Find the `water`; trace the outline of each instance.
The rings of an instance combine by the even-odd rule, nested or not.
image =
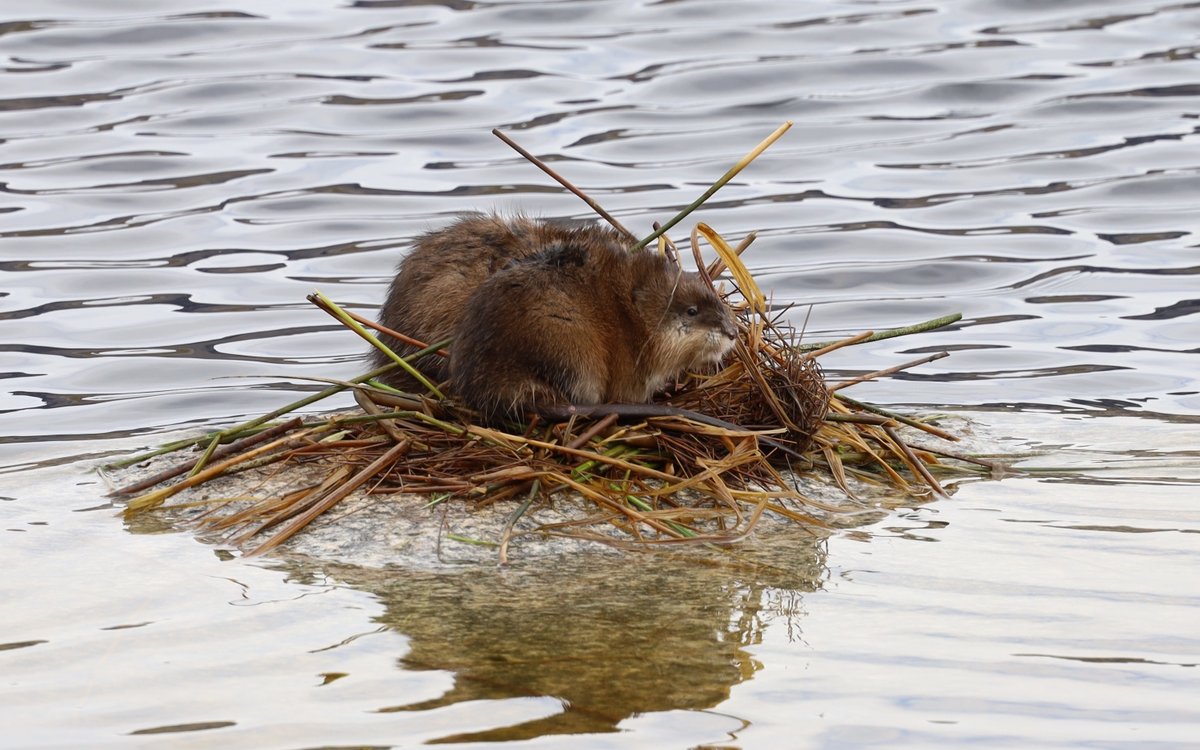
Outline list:
[[[0,373],[0,513],[4,563],[0,719],[6,747],[408,747],[439,739],[549,747],[1190,747],[1200,727],[1197,557],[1200,384],[1196,377],[1200,88],[1200,4],[1181,2],[503,2],[54,0],[0,9]],[[370,313],[407,241],[461,211],[490,208],[586,218],[588,210],[489,135],[498,126],[563,172],[639,233],[685,204],[782,121],[793,130],[696,215],[732,239],[760,231],[747,260],[764,287],[821,338],[963,312],[963,322],[943,331],[855,348],[827,359],[834,377],[873,371],[937,350],[954,356],[854,391],[860,399],[973,413],[1006,449],[1043,451],[1029,476],[963,486],[954,499],[898,511],[875,525],[789,544],[778,573],[703,567],[672,559],[575,560],[554,571],[523,568],[441,575],[339,568],[316,561],[246,562],[173,531],[132,534],[114,519],[88,466],[186,427],[228,424],[291,400],[310,387],[294,377],[352,375],[362,347],[303,299],[312,288]]]

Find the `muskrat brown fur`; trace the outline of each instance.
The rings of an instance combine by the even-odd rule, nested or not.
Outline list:
[[[513,263],[484,280],[469,298],[452,346],[451,385],[454,396],[491,420],[563,404],[644,403],[684,371],[716,364],[733,345],[737,330],[731,311],[698,275],[684,272],[665,257],[649,251],[630,252],[615,242],[583,242],[570,238],[549,243],[540,252]]]
[[[522,217],[501,217],[494,215],[472,215],[460,219],[446,228],[423,235],[400,264],[378,318],[381,324],[420,341],[435,344],[455,335],[468,300],[484,280],[516,261],[536,254],[557,243],[566,243],[587,250],[598,248],[621,250],[626,246],[614,230],[597,225],[571,227]],[[449,378],[449,363],[443,357],[428,355],[414,363],[421,372],[436,382]],[[417,349],[382,334],[381,341],[399,355],[412,354]],[[397,370],[382,379],[403,389],[414,385],[403,371]],[[375,367],[390,363],[390,358],[372,347],[372,360]]]

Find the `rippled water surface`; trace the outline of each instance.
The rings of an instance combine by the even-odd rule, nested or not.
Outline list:
[[[0,717],[5,747],[409,747],[433,741],[560,747],[1005,747],[1184,748],[1200,733],[1200,471],[1200,209],[1200,3],[1002,0],[849,2],[345,0],[52,0],[0,7],[0,506],[3,614],[0,618]],[[131,534],[114,518],[88,462],[159,442],[167,432],[259,414],[312,388],[297,377],[354,375],[362,346],[303,299],[314,288],[370,314],[410,239],[463,211],[492,209],[584,218],[590,211],[490,135],[499,126],[581,186],[638,233],[675,213],[784,119],[795,128],[694,216],[733,238],[760,231],[747,263],[797,324],[822,337],[963,313],[949,329],[855,348],[827,358],[830,376],[854,376],[945,349],[952,357],[854,389],[860,399],[971,412],[1006,450],[1039,451],[1026,476],[963,486],[954,498],[899,512],[872,526],[793,544],[772,574],[652,557],[444,575],[243,561],[179,533]]]

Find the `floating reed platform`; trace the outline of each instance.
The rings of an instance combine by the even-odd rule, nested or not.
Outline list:
[[[673,413],[626,411],[621,420],[599,407],[502,427],[482,426],[435,383],[425,381],[422,393],[402,393],[374,379],[398,367],[418,376],[409,363],[430,352],[446,353],[447,342],[413,342],[401,332],[385,331],[425,349],[404,359],[388,351],[394,363],[238,426],[128,459],[113,466],[128,466],[160,454],[189,449],[200,453],[163,472],[113,492],[126,500],[126,515],[152,511],[179,493],[220,476],[272,464],[282,472],[301,465],[318,467],[317,479],[284,494],[235,503],[216,503],[195,522],[255,555],[287,541],[352,494],[385,504],[401,493],[426,496],[429,504],[467,503],[477,510],[503,502],[508,519],[497,545],[503,562],[517,523],[533,503],[553,502],[556,495],[568,492],[587,501],[591,511],[569,521],[539,526],[532,531],[626,545],[731,544],[749,535],[765,514],[810,527],[824,527],[848,506],[815,501],[800,490],[796,478],[817,473],[832,480],[852,500],[856,481],[880,485],[907,496],[943,495],[938,476],[994,470],[990,463],[950,451],[954,436],[920,420],[891,413],[843,395],[843,388],[931,361],[944,353],[834,384],[825,383],[819,359],[838,349],[893,336],[914,334],[952,324],[961,316],[953,315],[913,326],[828,342],[807,343],[770,305],[740,258],[754,236],[733,247],[708,226],[698,224],[690,241],[701,275],[725,298],[738,316],[739,336],[733,353],[718,372],[692,375],[659,397],[655,405],[675,408]],[[347,388],[353,391],[360,409],[332,416],[278,419]],[[386,329],[348,312],[316,293],[308,299],[378,347],[382,345],[366,328]],[[903,425],[908,435],[918,431],[948,446],[946,450],[913,447],[899,431]],[[658,241],[659,252],[678,253],[663,233],[703,198],[638,245]],[[701,260],[701,238],[717,252],[718,260],[706,266]],[[734,175],[740,166],[726,174],[705,197]]]

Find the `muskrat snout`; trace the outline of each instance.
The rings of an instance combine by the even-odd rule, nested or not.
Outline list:
[[[706,304],[699,308],[693,307],[688,310],[689,315],[699,315],[698,323],[709,328],[715,334],[723,337],[731,341],[735,341],[738,335],[737,324],[732,312],[720,299],[715,297],[710,300],[705,300]]]
[[[733,313],[722,301],[715,297],[705,300],[692,318],[692,332],[703,336],[704,342],[690,366],[697,367],[719,364],[734,346],[739,333]],[[690,308],[689,315],[696,308]]]
[[[723,334],[731,341],[736,341],[738,334],[738,328],[732,315],[727,310],[726,313],[722,318],[719,330]]]

